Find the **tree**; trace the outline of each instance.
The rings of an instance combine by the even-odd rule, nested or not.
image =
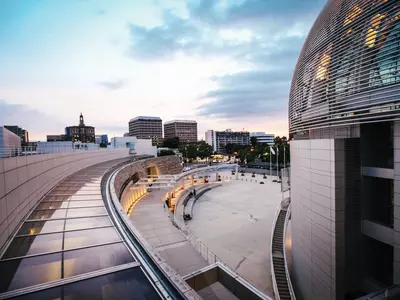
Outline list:
[[[225,152],[228,154],[232,154],[234,151],[234,144],[230,143],[229,143],[225,145]]]
[[[175,152],[171,150],[161,150],[158,154],[159,157],[162,156],[175,155]]]
[[[212,146],[208,145],[205,141],[200,141],[198,144],[198,151],[197,156],[201,158],[202,159],[210,157],[212,153]]]
[[[174,137],[172,138],[168,138],[163,141],[163,147],[165,147],[175,149],[179,147],[179,137]]]
[[[254,148],[256,146],[258,142],[257,143],[257,138],[254,136],[250,138],[250,143]]]
[[[185,156],[186,154],[188,159],[193,159],[197,158],[197,153],[198,151],[196,146],[194,145],[189,145],[188,147],[187,145],[185,152]]]
[[[107,148],[107,144],[106,144],[102,142],[101,142],[99,146],[101,148]]]

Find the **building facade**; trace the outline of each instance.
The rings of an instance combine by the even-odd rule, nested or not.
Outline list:
[[[400,284],[400,2],[388,0],[329,0],[313,26],[303,47],[293,76],[289,104],[289,127],[291,154],[291,191],[293,272],[292,276],[298,297],[305,299],[352,299],[394,284]]]
[[[106,145],[108,144],[108,135],[104,134],[100,135],[95,135],[95,142],[96,144],[100,144],[102,143]]]
[[[20,137],[21,141],[21,145],[24,146],[28,144],[29,142],[29,136],[28,131],[18,126],[14,125],[4,125],[4,129],[5,128],[12,132]]]
[[[154,146],[155,145],[159,145],[162,141],[162,119],[158,117],[140,116],[134,118],[129,121],[129,135],[134,136],[139,139],[151,139]]]
[[[246,145],[250,145],[250,136],[249,132],[241,131],[236,132],[229,129],[224,131],[220,131],[208,130],[205,134],[206,139],[206,143],[212,146],[214,152],[221,153],[227,153],[225,148],[227,144]]]
[[[84,120],[82,113],[81,112],[79,119],[79,125],[77,126],[70,126],[65,128],[65,132],[66,140],[69,141],[75,142],[90,143],[95,143],[95,127],[85,125]]]
[[[171,138],[178,137],[180,142],[187,143],[195,143],[198,141],[197,122],[193,120],[173,120],[164,123],[164,138],[166,139]]]
[[[152,145],[152,141],[148,139],[138,139],[133,136],[124,137],[126,136],[122,137],[115,137],[111,138],[110,148],[128,148],[131,154],[140,155],[148,154],[149,155],[157,156],[157,147]]]
[[[47,135],[46,137],[46,141],[49,142],[55,142],[66,141],[67,139],[66,135],[65,134],[62,134],[58,135]]]
[[[251,137],[255,137],[257,138],[257,142],[261,143],[265,143],[270,145],[274,145],[274,141],[275,135],[273,134],[268,134],[264,132],[251,132],[250,135],[250,139]]]
[[[0,127],[0,157],[4,157],[13,156],[17,155],[21,148],[21,140],[20,136],[17,135],[4,127]]]

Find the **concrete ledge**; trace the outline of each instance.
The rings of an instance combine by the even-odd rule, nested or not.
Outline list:
[[[183,200],[184,210],[184,214],[188,214],[193,217],[193,208],[196,201],[203,195],[207,192],[215,188],[222,186],[222,184],[220,183],[210,183],[205,186],[203,186],[197,190],[196,191],[196,196],[194,196],[190,197],[185,205]]]

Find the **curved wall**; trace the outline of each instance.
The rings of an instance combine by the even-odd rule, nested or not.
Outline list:
[[[31,208],[34,207],[41,198],[60,181],[75,172],[95,164],[111,160],[130,157],[127,149],[104,149],[98,150],[64,153],[56,153],[39,155],[15,157],[0,159],[0,250]]]
[[[180,174],[182,171],[182,166],[179,157],[174,155],[169,156],[165,156],[143,160],[138,161],[127,165],[122,169],[118,173],[115,178],[114,185],[117,196],[121,194],[121,188],[123,188],[125,182],[130,179],[133,174],[137,173],[140,178],[146,178],[148,174],[147,173],[148,168],[154,167],[158,175],[169,174]],[[124,209],[128,208],[124,206]]]
[[[293,77],[289,103],[289,129],[291,137],[296,134],[308,136],[310,129],[356,124],[384,120],[395,120],[400,118],[400,5],[398,1],[392,0],[329,0],[314,24],[302,49]]]

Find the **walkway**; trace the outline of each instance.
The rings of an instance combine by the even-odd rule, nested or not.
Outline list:
[[[194,218],[188,224],[189,229],[212,251],[235,271],[267,295],[272,297],[273,293],[271,276],[270,257],[271,228],[276,209],[281,200],[280,184],[272,183],[270,179],[263,184],[241,181],[241,178],[261,180],[262,176],[257,174],[255,179],[248,174],[243,177],[239,176],[239,180],[224,181],[222,187],[208,192],[199,199],[194,207]],[[223,176],[231,173],[224,173]]]
[[[163,203],[163,199],[166,193],[165,190],[151,192],[145,196],[137,203],[130,216],[133,223],[150,245],[152,245],[166,261],[174,269],[182,276],[183,276],[207,266],[208,264],[186,239],[182,232],[172,224],[167,213],[164,209]]]

